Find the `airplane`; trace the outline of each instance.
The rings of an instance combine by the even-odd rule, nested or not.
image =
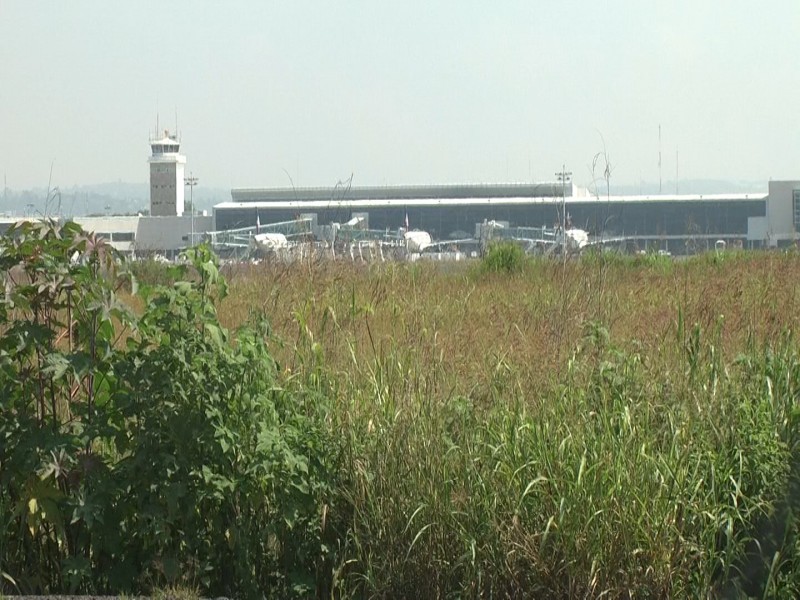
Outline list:
[[[261,233],[254,235],[252,239],[255,244],[259,247],[266,250],[273,250],[282,249],[288,247],[288,241],[286,236],[281,233],[276,233],[269,232],[265,233]]]
[[[426,248],[433,244],[431,236],[428,232],[419,230],[415,230],[411,231],[406,231],[402,234],[409,252],[421,252]]]
[[[566,251],[568,253],[579,253],[591,247],[624,242],[628,240],[624,237],[598,238],[592,238],[587,230],[570,226],[563,231],[561,226],[550,229],[546,227],[511,227],[493,220],[484,223],[480,229],[480,235],[483,246],[493,239],[502,239],[519,242],[527,245],[527,251],[543,250],[547,254]]]

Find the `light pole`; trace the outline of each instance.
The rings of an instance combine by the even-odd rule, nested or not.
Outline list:
[[[562,165],[562,170],[556,174],[557,179],[562,185],[562,252],[566,260],[566,201],[565,203],[566,195],[566,185],[570,180],[573,172],[566,172],[565,165]]]
[[[198,178],[193,176],[193,175],[190,171],[190,176],[184,179],[185,185],[189,185],[190,189],[191,220],[191,229],[190,246],[194,246],[194,216],[193,193],[193,189],[196,184],[197,186]]]

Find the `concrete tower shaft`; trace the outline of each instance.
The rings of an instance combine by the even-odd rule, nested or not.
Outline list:
[[[157,135],[150,139],[151,155],[148,160],[150,167],[150,216],[181,216],[184,211],[184,176],[186,157],[180,153],[180,143],[176,134],[165,130],[162,135]]]

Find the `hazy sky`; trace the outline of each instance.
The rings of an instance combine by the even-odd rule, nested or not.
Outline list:
[[[800,175],[800,0],[702,0],[338,1],[71,1],[0,0],[0,170],[10,188],[46,187],[52,163],[54,185],[148,181],[148,138],[159,112],[161,127],[174,127],[176,106],[187,166],[203,185],[226,188],[291,185],[330,185],[353,174],[355,184],[552,180],[564,162],[580,184],[590,182],[592,157],[605,146],[613,165],[612,183],[658,181],[659,123],[662,129],[663,179],[674,179],[678,149],[680,177],[763,181]]]

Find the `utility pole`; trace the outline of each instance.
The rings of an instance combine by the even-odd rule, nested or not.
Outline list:
[[[662,192],[662,166],[661,143],[661,126],[660,123],[658,128],[659,136],[659,149],[658,156],[659,178],[659,194],[663,193]]]
[[[189,246],[194,246],[194,216],[193,189],[196,184],[197,186],[198,178],[193,176],[192,172],[190,172],[190,175],[184,179],[185,185],[189,185],[190,189],[191,220],[191,234]]]
[[[561,216],[562,236],[562,252],[566,261],[566,184],[571,181],[572,172],[567,172],[564,164],[562,166],[562,170],[556,173],[557,180],[562,184],[562,212]]]

